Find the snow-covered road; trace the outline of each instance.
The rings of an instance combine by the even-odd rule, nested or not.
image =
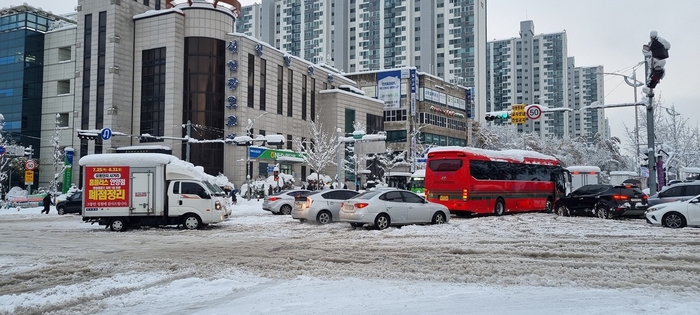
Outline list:
[[[500,217],[455,218],[447,224],[436,226],[409,226],[378,231],[352,228],[346,224],[317,225],[300,223],[287,216],[277,216],[261,210],[260,201],[239,201],[230,220],[203,230],[187,231],[176,228],[146,228],[119,233],[82,222],[79,216],[40,215],[40,209],[0,210],[0,313],[17,314],[114,314],[145,312],[149,314],[277,314],[361,314],[382,312],[391,314],[464,313],[465,308],[476,314],[506,313],[511,314],[684,314],[700,305],[700,229],[688,228],[677,230],[649,226],[642,220],[602,220],[597,218],[563,217],[540,213],[519,214]]]

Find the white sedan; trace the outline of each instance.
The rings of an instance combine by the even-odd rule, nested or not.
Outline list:
[[[700,226],[700,194],[684,201],[680,201],[656,205],[649,208],[645,214],[648,223],[655,225],[659,225],[671,228],[682,228],[686,226]]]
[[[339,216],[340,221],[349,223],[354,227],[368,226],[381,230],[393,225],[420,224],[428,223],[439,224],[448,222],[450,218],[450,211],[443,205],[427,201],[413,192],[397,189],[380,189],[365,192],[343,202]]]

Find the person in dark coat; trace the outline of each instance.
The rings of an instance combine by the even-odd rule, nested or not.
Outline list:
[[[43,214],[48,214],[50,210],[50,206],[53,205],[52,197],[50,193],[47,193],[42,202],[43,204],[44,209],[40,212]]]
[[[237,204],[237,195],[236,197],[237,189],[236,191],[235,189],[231,191],[230,195],[232,199],[232,204]]]

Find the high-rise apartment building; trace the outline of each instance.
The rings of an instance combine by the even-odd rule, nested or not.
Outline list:
[[[251,15],[259,12],[250,6],[245,8],[236,30],[255,37],[254,29],[261,29],[261,39],[276,48],[314,63],[325,63],[343,71],[353,73],[405,67],[415,67],[420,71],[439,77],[448,82],[474,88],[474,118],[483,120],[486,101],[485,71],[486,67],[486,0],[348,0],[344,1],[324,0],[262,0],[260,14],[261,27],[249,26],[247,21],[259,21]]]
[[[529,120],[518,129],[548,137],[565,137],[605,131],[602,110],[579,113],[578,109],[597,100],[602,102],[603,94],[602,77],[596,74],[602,71],[602,67],[575,68],[572,58],[567,57],[567,32],[560,32],[544,34],[535,34],[533,21],[521,21],[520,26],[520,37],[488,42],[487,59],[487,111],[507,110],[512,104],[539,104],[553,111],[545,112],[540,119],[533,121]]]
[[[569,107],[574,110],[568,114],[569,123],[569,136],[573,138],[576,137],[591,137],[598,133],[607,138],[610,136],[606,126],[607,122],[603,109],[599,109],[579,110],[583,107],[589,105],[594,102],[604,103],[604,89],[603,66],[576,67],[574,57],[569,57],[567,62],[569,70],[568,88],[569,102]]]

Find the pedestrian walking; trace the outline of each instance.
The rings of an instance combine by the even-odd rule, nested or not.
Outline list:
[[[50,193],[47,193],[42,202],[43,204],[44,209],[40,212],[43,214],[48,214],[50,210],[50,206],[53,205],[52,197]]]

